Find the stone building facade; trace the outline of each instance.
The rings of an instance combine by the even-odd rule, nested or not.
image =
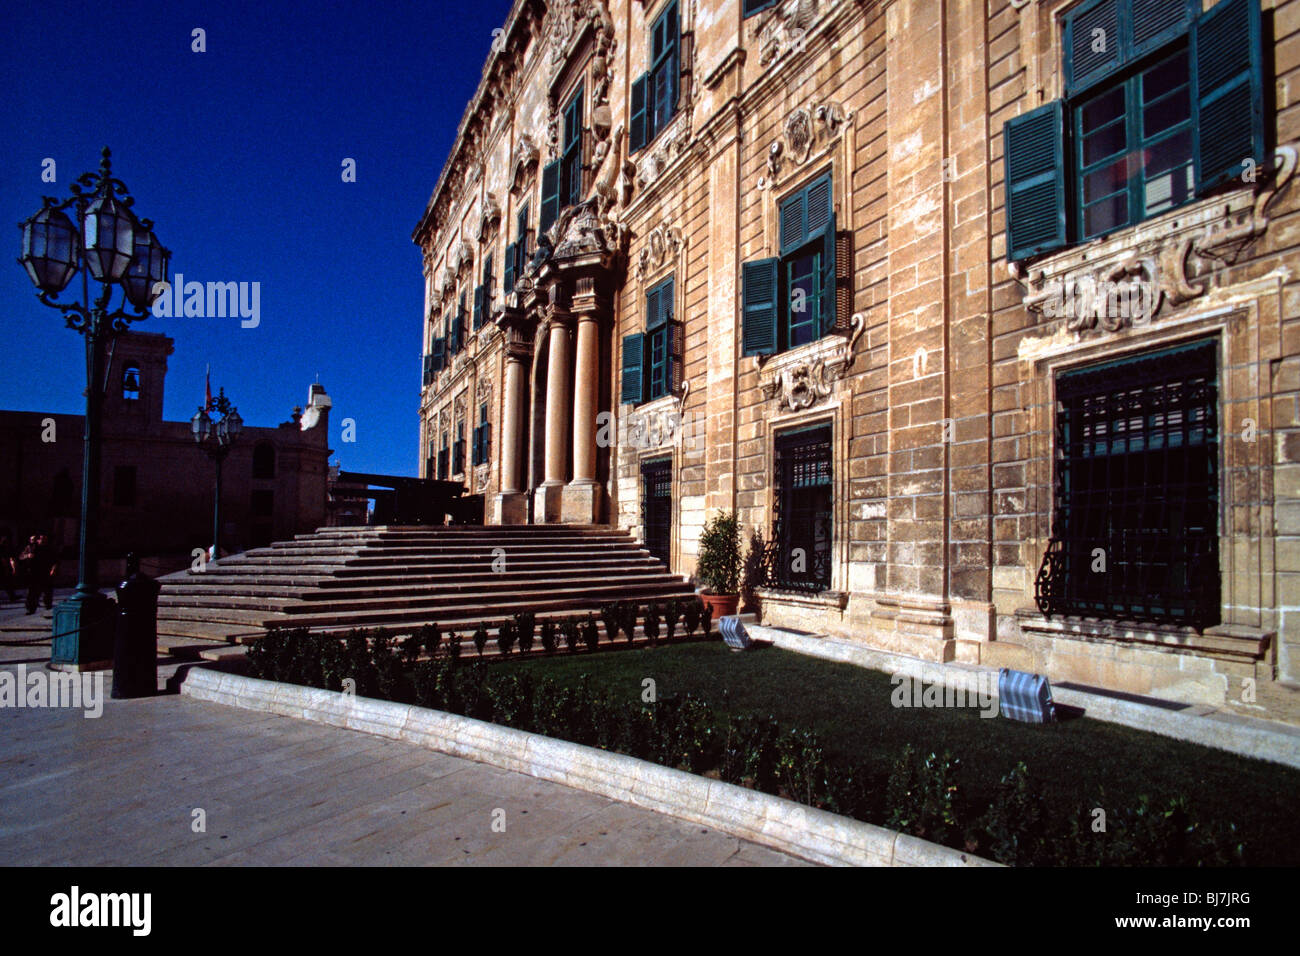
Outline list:
[[[766,538],[763,618],[931,659],[1019,667],[1085,683],[1194,701],[1251,703],[1257,687],[1300,678],[1300,297],[1295,169],[1300,109],[1289,96],[1300,62],[1300,0],[555,0],[519,0],[511,11],[414,238],[423,250],[426,296],[421,473],[460,479],[486,499],[488,522],[602,522],[632,529],[677,572],[691,575],[705,518],[731,508]]]
[[[190,421],[170,422],[163,419],[165,376],[174,341],[164,334],[132,331],[115,338],[104,396],[99,545],[102,583],[109,584],[123,571],[127,552],[139,553],[146,573],[166,573],[191,565],[193,549],[206,549],[212,544],[214,464],[195,444]],[[238,551],[312,531],[326,523],[329,398],[322,385],[310,385],[306,410],[295,408],[291,420],[272,427],[245,425],[223,464],[222,513],[222,551]],[[0,525],[23,538],[43,530],[63,555],[59,579],[75,583],[81,496],[84,416],[28,411],[0,411]],[[195,394],[195,407],[203,403],[204,394]]]

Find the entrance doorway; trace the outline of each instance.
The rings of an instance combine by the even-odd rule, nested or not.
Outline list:
[[[642,512],[645,545],[651,554],[670,567],[671,532],[672,528],[672,481],[671,456],[645,460],[641,465],[642,487]]]

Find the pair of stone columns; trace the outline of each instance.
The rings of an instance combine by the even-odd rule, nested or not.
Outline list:
[[[591,523],[599,516],[600,490],[596,478],[596,417],[599,388],[599,323],[595,313],[585,312],[576,316],[577,338],[571,389],[570,316],[553,314],[549,327],[545,430],[544,480],[536,490],[534,519],[539,522]],[[504,390],[501,503],[496,518],[501,523],[520,523],[523,519],[524,451],[523,434],[525,401],[528,385],[527,354],[521,349],[507,349]],[[573,453],[573,479],[565,484],[568,444],[571,435]]]

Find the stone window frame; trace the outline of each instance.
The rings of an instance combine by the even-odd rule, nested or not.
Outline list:
[[[825,591],[806,594],[761,588],[758,592],[765,603],[794,606],[842,609],[846,606],[849,588],[849,536],[850,532],[849,495],[849,431],[851,427],[851,390],[843,385],[830,403],[803,410],[775,410],[764,418],[763,443],[763,529],[765,543],[771,543],[776,500],[776,435],[781,432],[826,424],[831,428],[832,491],[831,562],[830,586]]]
[[[1276,632],[1276,623],[1265,615],[1272,606],[1271,546],[1263,529],[1272,526],[1271,510],[1261,500],[1272,495],[1272,464],[1269,453],[1272,428],[1271,397],[1267,377],[1258,371],[1268,360],[1257,332],[1263,322],[1278,326],[1275,297],[1261,293],[1258,298],[1203,309],[1116,332],[1108,332],[1076,342],[1063,341],[1031,358],[1019,360],[1019,381],[1028,394],[1028,448],[1025,459],[1025,496],[1032,532],[1021,544],[1020,563],[1025,572],[1024,599],[1017,613],[1022,628],[1047,627],[1048,620],[1033,603],[1034,580],[1050,537],[1054,500],[1054,446],[1057,373],[1101,361],[1130,357],[1199,338],[1217,338],[1219,351],[1219,404],[1220,420],[1219,501],[1220,624],[1207,628],[1205,634]],[[1091,639],[1128,643],[1134,635],[1178,648],[1199,636],[1191,627],[1059,615],[1052,618],[1083,629]],[[1253,444],[1236,440],[1246,417],[1258,422],[1258,438]]]

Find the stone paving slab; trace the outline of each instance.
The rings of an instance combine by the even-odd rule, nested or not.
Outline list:
[[[0,708],[0,865],[647,865],[762,866],[808,865],[803,861],[696,824],[535,778],[362,733],[173,696],[124,701],[106,700],[101,718],[85,719],[80,710]],[[193,833],[191,812],[197,806],[207,811],[207,833]],[[492,831],[493,810],[505,810],[505,832]]]

